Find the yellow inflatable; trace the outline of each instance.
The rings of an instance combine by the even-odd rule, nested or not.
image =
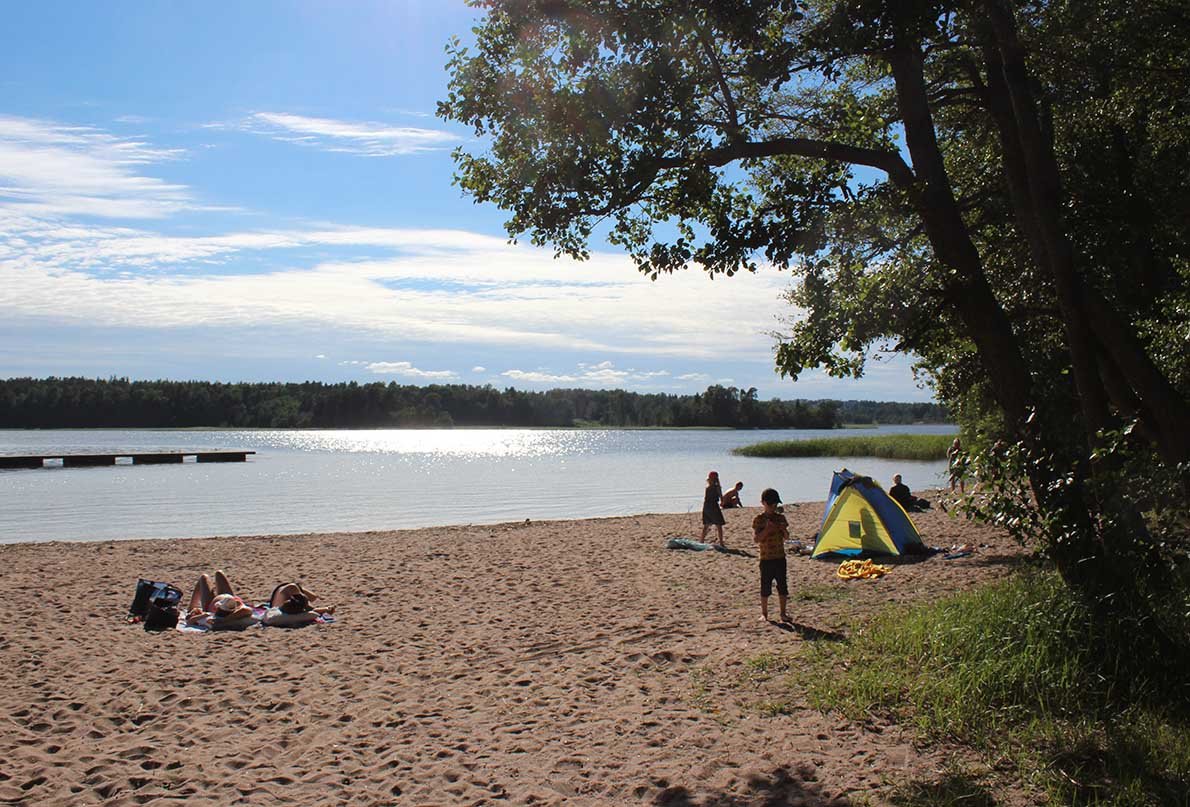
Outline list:
[[[837,571],[837,576],[842,579],[879,578],[892,570],[890,566],[875,564],[869,559],[864,560],[850,560],[842,562]]]

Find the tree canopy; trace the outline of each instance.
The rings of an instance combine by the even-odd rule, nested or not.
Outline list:
[[[717,275],[773,268],[791,273],[789,301],[797,308],[776,348],[777,368],[792,377],[813,366],[841,376],[860,376],[872,346],[886,344],[918,356],[917,368],[968,428],[986,491],[972,507],[1043,546],[1070,584],[1112,616],[1124,599],[1149,626],[1185,643],[1185,622],[1171,627],[1165,602],[1187,548],[1185,510],[1158,498],[1151,481],[1190,493],[1190,358],[1190,200],[1185,181],[1190,155],[1190,14],[1175,0],[1140,3],[985,0],[733,0],[701,4],[656,0],[473,0],[485,12],[473,47],[451,46],[451,85],[438,113],[473,127],[483,147],[457,151],[457,182],[474,198],[509,210],[508,232],[581,259],[593,235],[605,233],[654,278],[695,265]]]

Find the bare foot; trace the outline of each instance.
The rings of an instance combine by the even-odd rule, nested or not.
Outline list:
[[[786,614],[781,614],[780,621],[783,623],[791,623],[794,621]]]
[[[770,622],[769,618],[767,614],[763,614],[759,617],[760,621],[766,622]]]

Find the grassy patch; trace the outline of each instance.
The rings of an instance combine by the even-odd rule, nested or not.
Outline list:
[[[1190,684],[1185,672],[1190,659],[1168,657],[1157,663],[1143,661],[1162,658],[1145,635],[1100,635],[1085,610],[1053,575],[1033,573],[949,599],[886,613],[854,633],[851,643],[811,643],[801,649],[801,663],[791,666],[791,685],[805,687],[812,706],[838,710],[855,719],[878,713],[915,726],[925,739],[963,742],[1011,766],[1023,781],[1048,792],[1054,804],[1190,805]],[[949,804],[976,782],[951,782],[938,790],[922,784],[902,804]],[[974,804],[984,796],[976,787]]]
[[[790,595],[790,600],[796,602],[829,602],[847,598],[851,591],[843,586],[827,585],[823,584],[810,586],[791,590]]]
[[[791,658],[785,654],[766,652],[749,658],[744,661],[744,666],[747,676],[751,678],[766,678],[776,674],[788,671],[793,662]]]
[[[790,457],[873,457],[908,460],[936,460],[945,458],[947,449],[953,440],[953,435],[896,434],[888,435],[829,437],[801,440],[764,442],[733,449],[734,454],[746,456],[775,458]]]
[[[791,714],[795,708],[792,699],[768,699],[760,702],[756,705],[756,709],[759,714],[765,717],[774,717]]]
[[[690,672],[690,681],[692,693],[691,698],[692,704],[701,711],[709,713],[715,712],[715,700],[711,690],[714,678],[712,670],[706,666],[694,667]]]

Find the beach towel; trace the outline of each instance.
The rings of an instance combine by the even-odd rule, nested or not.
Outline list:
[[[193,624],[188,624],[183,618],[176,626],[177,631],[185,633],[205,633],[214,630],[234,630],[241,631],[249,628],[274,627],[299,627],[305,624],[331,624],[335,622],[334,615],[319,614],[313,619],[300,620],[307,614],[293,615],[282,614],[278,609],[271,609],[264,606],[254,606],[252,615],[239,620],[220,620],[216,622],[209,616],[205,616]],[[282,617],[299,617],[291,624],[286,624],[284,620],[277,622],[265,618],[275,611]]]
[[[179,620],[175,630],[185,633],[205,633],[211,631],[232,630],[241,631],[251,627],[259,626],[263,617],[268,609],[262,606],[253,606],[252,615],[234,620],[216,619],[209,615],[205,615],[194,622],[189,622],[184,618]]]
[[[690,538],[680,537],[670,537],[666,543],[666,547],[670,549],[680,549],[698,551],[707,551],[715,547],[711,544],[700,542]]]
[[[261,624],[266,627],[277,627],[294,628],[312,624],[326,624],[335,622],[333,615],[314,613],[316,612],[287,613],[276,607],[268,609],[261,619]]]

